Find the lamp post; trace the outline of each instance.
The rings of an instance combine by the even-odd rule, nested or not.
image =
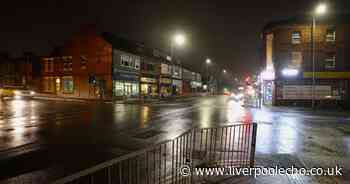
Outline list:
[[[207,74],[207,91],[209,91],[209,82],[210,78],[209,73],[209,66],[211,63],[211,59],[207,58],[205,62],[206,62],[206,68],[207,72],[206,70]]]
[[[170,40],[170,64],[174,64],[173,59],[175,58],[174,55],[174,48],[175,44],[177,46],[182,46],[184,45],[186,41],[186,37],[182,34],[178,33],[174,35]],[[172,66],[171,69],[171,84],[172,82],[171,87],[172,94],[174,94],[173,87],[173,74],[174,72]],[[160,79],[159,82],[160,84]],[[159,90],[160,92],[160,89]]]
[[[183,46],[185,44],[186,40],[185,36],[182,34],[176,34],[176,36],[175,34],[171,40],[170,44],[171,48],[171,56],[172,58],[174,53],[173,52],[175,43],[178,46]]]
[[[315,71],[316,47],[315,37],[316,29],[316,16],[319,16],[325,14],[327,10],[327,8],[326,4],[322,3],[317,6],[316,7],[312,17],[311,35],[312,43],[312,107],[314,110],[315,104],[315,85],[316,81],[315,76]]]

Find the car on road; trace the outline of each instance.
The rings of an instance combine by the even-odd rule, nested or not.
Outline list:
[[[8,98],[18,99],[27,98],[32,98],[35,94],[35,92],[34,91],[27,88],[23,86],[3,86],[5,87],[0,87],[0,97],[1,99]]]
[[[239,93],[231,93],[230,98],[238,102],[243,100],[244,96],[243,93],[237,92]]]

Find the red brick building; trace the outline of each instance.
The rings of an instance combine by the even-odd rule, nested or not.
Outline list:
[[[59,49],[59,52],[52,56],[48,57],[44,57],[41,59],[42,71],[42,75],[41,88],[43,92],[53,94],[64,97],[89,98],[110,98],[112,95],[112,46],[100,36],[97,33],[95,29],[91,26],[86,26],[78,33],[73,35],[71,39],[66,42],[63,47]]]
[[[332,101],[336,103],[343,103],[350,100],[350,63],[348,62],[350,58],[350,20],[348,15],[330,15],[317,18],[314,34],[315,46],[315,85],[312,85],[313,81],[312,42],[312,19],[305,17],[298,17],[275,22],[271,22],[265,26],[262,34],[263,38],[263,62],[265,65],[266,74],[270,73],[274,73],[274,77],[266,81],[264,87],[264,101],[270,101],[276,105],[290,103],[302,103],[309,104],[313,97],[317,103],[322,103],[326,101]]]

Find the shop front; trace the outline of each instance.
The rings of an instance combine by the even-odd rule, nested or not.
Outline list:
[[[150,97],[154,97],[158,96],[158,80],[156,78],[148,77],[141,77],[140,82],[141,95]]]
[[[183,86],[182,81],[183,80],[173,79],[172,84],[172,86],[173,90],[172,88],[173,95],[182,95],[182,90]]]
[[[133,73],[119,72],[115,74],[114,73],[113,84],[113,96],[119,98],[117,97],[132,98],[137,98],[139,95],[139,76]]]
[[[171,78],[167,78],[163,77],[160,80],[160,89],[161,97],[166,97],[171,96],[172,87],[172,83]]]
[[[191,81],[191,87],[192,93],[197,93],[201,91],[202,86],[202,82],[198,81]]]

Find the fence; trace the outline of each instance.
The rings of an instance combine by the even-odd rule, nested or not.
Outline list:
[[[101,184],[137,184],[141,183],[150,184],[158,184],[197,183],[201,178],[191,175],[187,177],[181,176],[178,171],[181,166],[186,165],[191,168],[196,167],[253,167],[254,161],[257,124],[252,123],[250,124],[238,124],[230,126],[207,128],[195,128],[186,132],[172,140],[168,140],[140,151],[134,152],[106,162],[64,178],[54,182],[54,184],[92,184],[96,183]]]

